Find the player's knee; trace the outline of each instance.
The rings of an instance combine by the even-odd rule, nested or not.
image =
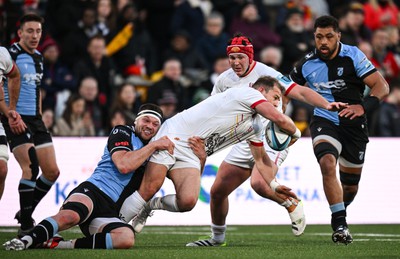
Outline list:
[[[220,188],[212,186],[212,187],[210,191],[210,195],[211,199],[216,200],[221,200],[225,199],[228,195],[226,194],[222,188]]]
[[[336,164],[336,162],[339,156],[339,152],[338,151],[331,143],[327,142],[319,142],[314,148],[314,153],[319,163],[321,163],[321,159],[327,160],[326,159],[332,160],[333,158],[334,160],[334,164]]]
[[[62,206],[61,210],[68,211],[73,211],[73,213],[63,213],[62,220],[63,220],[67,223],[76,225],[81,223],[85,221],[89,215],[89,209],[83,204],[79,202],[67,202]]]
[[[55,168],[51,170],[50,170],[48,174],[46,174],[46,179],[47,179],[52,182],[55,182],[58,178],[60,174],[60,172],[58,168],[57,167]]]
[[[192,196],[187,196],[182,199],[178,199],[177,202],[178,207],[180,212],[184,212],[191,211],[195,206],[197,202],[198,197]]]
[[[342,171],[340,171],[340,180],[343,185],[352,186],[356,186],[358,185],[361,178],[361,174],[354,174],[346,173]]]
[[[129,249],[134,246],[135,241],[135,237],[134,232],[130,229],[126,227],[119,229],[118,233],[111,233],[113,242],[113,248],[116,249]]]

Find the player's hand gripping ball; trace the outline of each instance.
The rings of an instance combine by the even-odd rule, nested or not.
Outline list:
[[[287,148],[291,142],[292,137],[285,132],[280,129],[276,124],[271,121],[267,124],[265,135],[268,145],[273,149],[277,151],[281,151]]]

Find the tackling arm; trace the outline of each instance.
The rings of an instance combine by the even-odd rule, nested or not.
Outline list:
[[[189,145],[195,155],[199,158],[201,166],[200,172],[203,173],[205,164],[207,157],[207,155],[205,149],[204,140],[199,137],[195,136],[188,139]]]
[[[172,141],[165,136],[157,140],[153,141],[148,144],[137,150],[129,151],[120,151],[112,153],[112,160],[117,168],[122,174],[126,174],[135,170],[141,166],[155,151],[160,150],[168,150],[169,153],[173,154],[174,145]]]

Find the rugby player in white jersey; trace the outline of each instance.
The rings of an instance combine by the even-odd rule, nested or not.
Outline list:
[[[289,117],[280,112],[266,99],[268,92],[272,90],[277,92],[276,105],[279,101],[281,94],[279,82],[274,77],[261,77],[250,87],[239,87],[230,89],[224,92],[210,97],[196,105],[172,117],[165,122],[153,140],[166,136],[172,140],[175,145],[173,155],[162,151],[153,154],[146,168],[141,186],[138,190],[126,199],[120,211],[121,218],[127,222],[133,219],[133,227],[137,233],[141,231],[151,210],[161,209],[173,212],[181,212],[190,211],[197,203],[200,187],[201,173],[204,166],[206,155],[210,155],[227,147],[246,140],[253,156],[255,165],[260,173],[263,180],[284,199],[288,197],[298,198],[288,187],[280,185],[274,180],[275,176],[271,160],[266,156],[263,141],[263,127],[260,117],[262,116],[272,121],[295,138],[299,138],[301,134]],[[167,174],[172,181],[176,190],[176,194],[172,194],[161,197],[157,197],[148,202],[157,192],[161,187]],[[188,138],[194,136],[204,140],[205,150],[204,158],[200,155],[195,155],[194,151],[190,148]]]
[[[295,236],[299,236],[305,231],[306,223],[302,202],[294,198],[282,199],[276,195],[265,182],[256,168],[250,151],[247,147],[247,144],[243,142],[235,145],[219,167],[215,180],[211,188],[210,197],[210,202],[212,222],[211,227],[212,233],[210,238],[196,241],[188,243],[187,246],[225,246],[226,220],[229,208],[229,203],[228,196],[245,181],[251,176],[251,187],[261,196],[274,201],[287,209],[291,220],[292,231]],[[270,76],[276,78],[285,89],[284,96],[292,98],[320,107],[330,110],[335,110],[346,105],[339,103],[329,103],[321,96],[310,89],[305,87],[299,86],[276,70],[259,62],[253,60],[254,53],[252,44],[250,39],[240,34],[236,34],[231,40],[227,48],[227,52],[231,68],[226,71],[219,76],[213,88],[212,95],[222,92],[235,87],[245,87],[250,85],[256,81],[260,76]],[[274,171],[275,175],[288,154],[288,149],[280,152],[274,150],[269,147],[264,138],[264,147],[268,156],[275,163]],[[268,120],[262,118],[264,127],[268,124]],[[281,104],[278,110],[282,111],[282,101]]]
[[[20,89],[20,73],[18,68],[15,63],[12,59],[7,49],[3,47],[0,47],[0,108],[1,116],[5,116],[7,117],[12,131],[17,134],[20,134],[24,132],[26,127],[20,116],[15,110],[19,95]],[[6,176],[8,171],[7,166],[7,162],[9,158],[7,147],[7,141],[5,131],[2,123],[0,121],[0,200],[3,194]],[[4,100],[4,96],[3,87],[4,81],[8,81],[11,96],[10,99],[10,103],[8,107]]]

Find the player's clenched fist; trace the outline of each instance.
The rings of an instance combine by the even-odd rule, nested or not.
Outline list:
[[[157,140],[156,141],[158,145],[159,149],[160,150],[167,150],[172,156],[175,145],[167,136],[164,136]]]

